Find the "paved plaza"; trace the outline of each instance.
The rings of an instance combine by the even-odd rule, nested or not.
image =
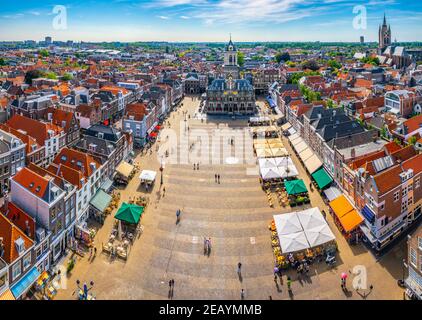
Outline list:
[[[95,259],[88,261],[88,257],[80,258],[70,276],[67,289],[59,291],[57,299],[77,299],[74,294],[77,278],[82,282],[94,281],[93,293],[99,300],[114,299],[168,299],[168,280],[175,279],[174,300],[188,299],[240,299],[240,290],[244,289],[246,299],[304,299],[402,299],[403,291],[397,285],[397,279],[403,278],[401,262],[405,255],[405,243],[400,244],[378,260],[363,246],[349,246],[335,226],[331,217],[326,217],[337,239],[339,250],[336,268],[329,268],[324,263],[311,265],[310,277],[299,280],[295,272],[291,274],[293,281],[292,288],[293,296],[288,295],[285,274],[283,284],[274,282],[273,271],[273,259],[270,233],[268,226],[274,214],[293,211],[289,208],[269,207],[266,195],[262,190],[257,175],[248,174],[254,166],[237,161],[236,157],[224,156],[230,153],[232,146],[223,139],[221,145],[222,155],[220,164],[200,164],[200,171],[193,170],[193,164],[166,164],[163,175],[165,194],[160,189],[160,161],[154,145],[152,154],[138,155],[135,161],[139,163],[142,169],[149,169],[158,171],[155,187],[149,195],[151,202],[142,220],[145,231],[131,248],[127,262],[119,260],[110,261],[109,257],[101,252],[101,243],[106,243],[114,220],[111,215],[95,237],[95,246],[100,250]],[[189,133],[199,129],[210,134],[217,128],[231,130],[247,126],[247,120],[219,119],[209,119],[201,120],[194,115],[199,106],[199,100],[186,97],[182,108],[168,117],[172,128],[181,136],[189,128]],[[352,271],[358,264],[366,268],[368,288],[371,284],[375,289],[358,292],[352,290],[353,275],[349,275],[349,294],[344,294],[340,286],[340,273]],[[123,202],[144,193],[139,186],[139,180],[136,176],[121,193]],[[283,137],[286,146],[306,185],[311,181],[287,142]],[[310,192],[312,206],[329,212],[318,192]],[[212,238],[212,254],[208,257],[203,254],[203,236]],[[176,226],[176,209],[182,209],[182,219]],[[237,275],[237,263],[242,262],[242,282]],[[215,183],[215,174],[221,174],[221,184]],[[183,111],[188,111],[188,121],[184,121]],[[181,153],[190,148],[178,147]],[[194,146],[192,153],[197,151]]]

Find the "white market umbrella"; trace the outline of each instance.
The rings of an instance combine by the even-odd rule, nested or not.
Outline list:
[[[302,251],[311,247],[310,246],[307,240],[304,232],[302,231],[303,232],[299,232],[280,236],[279,239],[281,250],[283,254],[284,254],[301,251]]]
[[[327,224],[310,229],[304,231],[304,232],[309,243],[311,247],[314,247],[328,243],[336,239],[335,238],[335,237],[331,230]]]

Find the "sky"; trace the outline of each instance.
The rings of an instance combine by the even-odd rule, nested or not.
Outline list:
[[[422,41],[422,1],[416,0],[237,0],[88,0],[46,0],[16,0],[12,1],[0,0],[0,41],[25,40],[43,40],[45,36],[51,36],[53,40],[94,41],[119,41],[123,42],[142,41],[195,42],[226,42],[232,33],[233,40],[238,42],[259,41],[334,41],[357,42],[363,35],[366,41],[378,41],[378,28],[382,21],[385,12],[392,29],[393,38],[400,42],[409,41]]]

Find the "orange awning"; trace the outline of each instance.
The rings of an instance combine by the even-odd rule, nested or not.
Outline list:
[[[9,300],[7,301],[16,300],[11,291],[9,290],[11,289],[7,289],[4,293],[0,295],[0,301],[4,301]]]
[[[345,232],[348,233],[353,230],[357,228],[363,221],[363,219],[356,210],[351,211],[341,218],[339,220]]]
[[[354,209],[353,207],[343,194],[341,196],[330,202],[330,206],[334,212],[336,216],[340,219],[341,218]]]

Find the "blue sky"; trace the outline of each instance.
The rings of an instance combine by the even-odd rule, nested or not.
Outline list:
[[[362,34],[367,41],[377,41],[378,26],[382,21],[384,11],[392,28],[393,37],[400,41],[422,41],[422,2],[418,0],[280,0],[103,0],[96,1],[88,0],[52,0],[15,0],[4,2],[0,7],[0,40],[42,40],[47,34],[58,40],[91,41],[169,41],[173,42],[186,41],[226,41],[231,32],[235,41],[358,41]],[[57,15],[52,12],[55,5],[61,5],[67,8],[67,29],[53,28],[53,21]],[[367,29],[357,29],[352,26],[357,13],[353,13],[354,7],[364,5],[367,12]]]

